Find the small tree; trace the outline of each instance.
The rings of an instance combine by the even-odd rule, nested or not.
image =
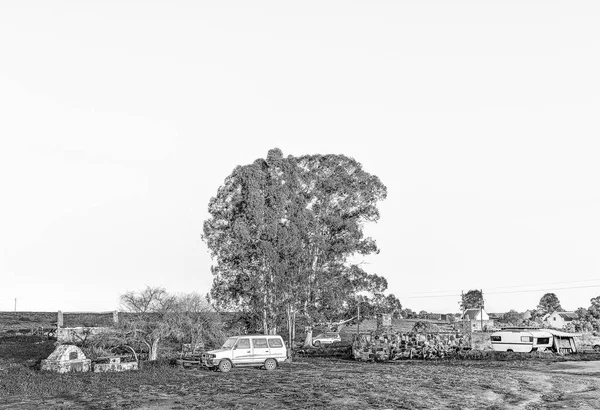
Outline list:
[[[168,294],[164,288],[156,287],[147,287],[143,291],[137,292],[130,291],[121,296],[121,305],[122,309],[128,312],[120,323],[121,330],[126,339],[141,343],[147,347],[148,351],[148,360],[156,360],[158,356],[158,349],[160,341],[172,334],[172,328],[169,322],[169,315],[174,308],[175,302],[174,297]]]
[[[518,325],[523,321],[522,316],[521,314],[516,311],[512,309],[511,310],[503,315],[502,320],[505,323],[512,325]]]
[[[216,345],[221,343],[225,336],[223,329],[223,324],[218,313],[209,304],[206,296],[195,293],[189,293],[175,296],[173,306],[167,316],[167,320],[174,336],[181,341],[190,342],[193,347],[206,342],[212,345]]]
[[[591,305],[588,310],[589,315],[593,318],[596,319],[600,319],[600,296],[598,296],[594,298],[590,299]]]

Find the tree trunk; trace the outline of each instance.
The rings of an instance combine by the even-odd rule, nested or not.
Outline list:
[[[152,361],[157,360],[158,354],[158,350],[159,338],[153,340],[152,343],[149,353],[149,360]]]
[[[303,347],[312,347],[312,332],[313,334],[312,327],[306,332],[306,336]]]
[[[293,336],[292,338],[293,331],[292,318],[293,310],[292,306],[288,303],[286,311],[287,315],[288,339],[288,343],[289,347],[293,347]]]
[[[292,340],[295,340],[296,334],[296,313],[294,310],[292,320]]]
[[[138,356],[134,349],[131,346],[127,345],[122,345],[126,348],[127,348],[132,351],[133,354],[136,362],[139,362]]]
[[[263,333],[268,336],[268,320],[267,315],[268,317],[267,306],[267,297],[266,292],[263,297]]]

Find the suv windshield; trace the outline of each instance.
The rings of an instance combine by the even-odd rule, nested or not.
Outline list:
[[[234,345],[237,340],[237,338],[235,337],[231,337],[223,344],[222,348],[225,349],[231,349]]]

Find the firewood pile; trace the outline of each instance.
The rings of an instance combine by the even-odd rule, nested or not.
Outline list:
[[[352,347],[352,354],[355,360],[368,361],[381,361],[411,359],[439,359],[447,357],[454,354],[458,351],[470,348],[470,344],[469,335],[463,335],[459,333],[432,333],[430,334],[409,332],[411,333],[361,334],[356,337]]]

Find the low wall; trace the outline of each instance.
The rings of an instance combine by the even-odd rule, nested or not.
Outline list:
[[[114,326],[119,320],[119,311],[103,312],[67,312],[57,311],[57,323],[58,327],[74,328],[79,327],[84,327],[88,328],[93,327],[107,327]]]
[[[125,371],[138,370],[138,362],[128,362],[126,363],[97,363],[93,364],[93,372],[121,372]]]

